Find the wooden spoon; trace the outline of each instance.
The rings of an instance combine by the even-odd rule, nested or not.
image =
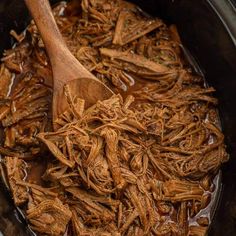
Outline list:
[[[37,26],[43,40],[52,67],[53,77],[53,122],[57,119],[59,115],[65,111],[69,106],[63,90],[65,84],[69,84],[69,89],[73,97],[77,96],[85,100],[86,107],[88,107],[100,100],[108,99],[113,93],[106,85],[101,82],[85,68],[78,61],[69,50],[57,26],[48,0],[24,0]]]

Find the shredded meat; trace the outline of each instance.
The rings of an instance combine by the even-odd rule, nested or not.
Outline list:
[[[9,70],[9,69],[6,68],[4,64],[3,63],[0,67],[0,85],[1,89],[0,94],[0,99],[5,99],[9,93],[9,87],[12,81],[11,82],[12,77],[11,79],[11,74]]]
[[[3,157],[10,190],[16,205],[22,209],[32,230],[39,235],[73,235],[116,236],[171,235],[176,236],[205,235],[211,219],[201,214],[211,206],[212,196],[215,190],[214,179],[220,167],[228,158],[217,112],[217,99],[213,96],[214,88],[206,86],[204,79],[193,71],[184,55],[179,35],[175,26],[168,26],[160,19],[149,16],[136,6],[123,0],[74,0],[67,4],[61,2],[53,11],[59,28],[70,50],[83,65],[100,80],[108,85],[116,94],[109,99],[98,102],[85,110],[85,101],[77,97],[72,97],[68,85],[63,88],[70,108],[56,119],[58,129],[53,132],[51,122],[52,72],[43,42],[33,20],[22,35],[11,30],[11,34],[18,42],[13,49],[5,51],[0,67],[0,120],[4,134],[0,147],[0,153]],[[189,220],[194,221],[194,226],[190,224]]]
[[[25,186],[21,186],[17,184],[18,182],[24,180],[26,177],[27,164],[22,160],[19,159],[15,157],[5,157],[5,161],[8,178],[9,183],[11,191],[12,191],[14,201],[17,206],[18,206],[24,203],[28,200],[28,192],[26,187]]]
[[[57,199],[51,200],[45,200],[41,202],[41,203],[34,207],[30,207],[27,211],[27,217],[28,219],[31,224],[31,228],[36,231],[44,234],[55,235],[60,235],[64,233],[66,229],[68,223],[71,217],[71,213],[67,206],[64,206],[60,200],[56,198]]]

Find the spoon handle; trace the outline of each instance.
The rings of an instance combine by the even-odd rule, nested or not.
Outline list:
[[[44,43],[45,46],[50,59],[55,58],[58,51],[62,48],[66,49],[66,45],[56,23],[48,0],[25,0],[26,5],[28,8],[37,26]]]

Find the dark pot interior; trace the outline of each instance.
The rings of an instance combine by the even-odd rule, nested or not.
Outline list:
[[[216,88],[217,91],[216,96],[219,100],[219,107],[223,130],[226,137],[226,142],[231,158],[229,162],[222,167],[222,187],[220,200],[208,235],[221,236],[231,236],[236,234],[236,140],[236,111],[234,107],[236,99],[236,16],[234,1],[224,0],[201,0],[197,1],[181,0],[132,0],[150,13],[165,19],[167,23],[176,23],[184,45],[189,50],[196,60],[204,74],[208,83]],[[22,31],[26,27],[29,17],[22,1],[16,0],[0,0],[0,56],[4,49],[11,47],[13,40],[9,35],[9,30],[13,28],[18,32]],[[7,227],[9,228],[6,235],[31,235],[23,223],[19,223],[19,216],[13,206],[10,197],[6,191],[1,186],[0,197],[0,236],[2,229],[4,233]],[[58,1],[50,1],[54,3]]]

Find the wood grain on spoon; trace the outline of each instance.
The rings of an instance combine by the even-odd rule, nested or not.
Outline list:
[[[58,115],[62,113],[68,106],[63,90],[65,84],[68,84],[73,97],[77,96],[85,100],[87,107],[95,103],[99,100],[103,100],[109,98],[113,93],[106,85],[101,82],[85,68],[78,61],[69,50],[57,26],[50,7],[48,0],[24,0],[37,26],[44,43],[52,67],[53,75],[53,121],[57,119]]]

